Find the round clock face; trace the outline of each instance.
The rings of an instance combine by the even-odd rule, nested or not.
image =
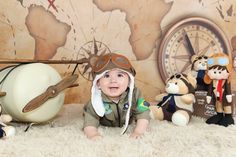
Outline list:
[[[182,72],[187,74],[191,69],[191,57],[196,54],[197,55],[203,55],[210,56],[215,53],[222,52],[229,54],[230,48],[229,43],[227,39],[221,29],[214,23],[207,19],[197,17],[193,17],[182,20],[174,25],[168,30],[163,39],[160,46],[158,53],[158,67],[163,80],[164,82],[167,78],[176,73],[182,73]]]

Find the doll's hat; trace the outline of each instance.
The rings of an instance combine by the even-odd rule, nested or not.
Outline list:
[[[213,54],[210,58],[209,56],[207,63],[208,69],[212,67],[213,68],[219,66],[221,66],[226,67],[226,68],[230,75],[229,76],[228,81],[229,83],[231,79],[232,67],[232,61],[230,57],[231,56],[229,56],[222,52],[221,52]],[[208,84],[210,84],[212,80],[210,79],[209,75],[205,75],[204,78],[204,82]]]
[[[208,67],[219,66],[225,66],[227,68],[228,72],[231,72],[232,70],[232,62],[229,56],[224,53],[217,53],[213,55],[214,56],[209,57],[207,62],[208,66]]]

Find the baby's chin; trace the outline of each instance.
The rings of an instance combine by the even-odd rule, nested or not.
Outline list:
[[[117,89],[110,89],[106,92],[108,93],[104,93],[111,98],[115,98],[120,97],[120,96],[123,92]]]
[[[119,98],[120,97],[122,93],[118,92],[114,93],[115,92],[111,92],[107,93],[107,96],[111,98]]]

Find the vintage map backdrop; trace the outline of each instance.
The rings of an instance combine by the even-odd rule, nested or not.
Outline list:
[[[164,85],[157,68],[158,59],[157,55],[160,41],[164,32],[176,21],[187,16],[202,16],[210,19],[220,26],[225,33],[230,42],[236,34],[236,0],[133,0],[6,0],[0,0],[0,59],[30,59],[77,60],[83,58],[89,59],[86,63],[79,65],[77,71],[80,75],[79,80],[79,87],[74,88],[67,90],[66,103],[73,102],[85,102],[89,99],[91,81],[90,68],[90,62],[95,54],[100,55],[104,53],[114,52],[121,53],[129,57],[137,72],[136,81],[137,86],[142,90],[147,100],[153,101],[156,95],[163,91]],[[72,71],[75,65],[52,65],[64,76]],[[233,81],[233,90],[236,83],[235,78]],[[232,50],[232,56],[236,55]],[[232,41],[232,45],[236,44]]]

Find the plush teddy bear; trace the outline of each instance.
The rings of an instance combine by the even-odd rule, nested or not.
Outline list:
[[[234,120],[232,117],[232,105],[233,101],[231,89],[231,85],[232,65],[232,61],[230,57],[224,53],[215,53],[215,54],[208,58],[208,62],[207,77],[204,78],[205,82],[209,82],[209,86],[207,95],[206,100],[208,104],[212,101],[215,106],[215,107],[217,114],[207,119],[206,123],[209,124],[216,124],[221,125],[226,127],[229,125],[234,124]]]
[[[8,123],[12,120],[12,117],[10,115],[6,114],[2,114],[2,107],[0,104],[0,138],[4,138],[15,135],[15,131],[16,132],[14,127],[12,126],[5,125]]]
[[[191,58],[192,67],[191,68],[191,73],[194,78],[196,78],[197,82],[197,85],[196,90],[202,90],[207,91],[208,87],[208,83],[207,85],[204,81],[204,78],[206,74],[207,66],[207,61],[208,57],[204,55],[199,55],[201,56],[195,55],[194,54]]]
[[[194,94],[193,94],[196,87],[196,79],[190,75],[180,74],[176,74],[167,79],[165,89],[167,93],[164,94],[164,93],[156,97],[157,101],[161,101],[156,105],[148,107],[150,108],[150,115],[153,119],[164,120],[172,121],[175,124],[179,126],[184,126],[188,124],[192,114],[193,110],[193,104],[195,100]]]

